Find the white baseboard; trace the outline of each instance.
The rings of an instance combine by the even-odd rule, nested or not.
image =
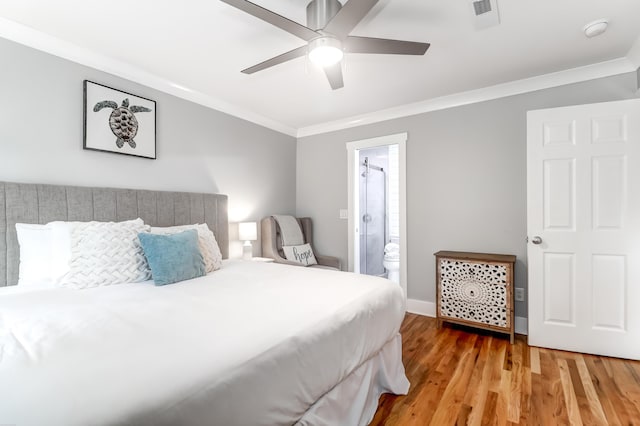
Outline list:
[[[515,316],[515,333],[517,334],[528,335],[528,319],[524,317]]]
[[[436,304],[432,302],[425,301],[414,299],[407,299],[407,304],[406,308],[407,312],[424,316],[432,317],[436,317]]]
[[[432,317],[436,317],[436,304],[432,302],[425,301],[414,299],[407,299],[407,306],[406,308],[407,312],[424,316]],[[528,335],[528,322],[527,318],[523,317],[515,316],[515,333],[517,334]]]

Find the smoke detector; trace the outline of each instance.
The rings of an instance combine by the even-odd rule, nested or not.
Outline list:
[[[482,29],[498,25],[500,22],[497,0],[470,0],[471,9],[473,14],[476,29]]]
[[[602,34],[607,30],[608,26],[608,21],[605,19],[599,19],[584,26],[583,30],[586,37],[589,38],[595,37]]]

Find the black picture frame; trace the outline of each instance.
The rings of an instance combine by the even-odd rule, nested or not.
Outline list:
[[[150,99],[88,80],[83,80],[83,149],[88,150],[113,153],[156,160],[156,110],[157,106],[155,101]]]

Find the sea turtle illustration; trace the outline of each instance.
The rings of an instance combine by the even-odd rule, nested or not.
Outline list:
[[[99,102],[94,106],[93,111],[97,112],[105,108],[112,108],[113,110],[109,118],[109,125],[113,134],[117,137],[116,144],[118,148],[122,148],[125,142],[129,144],[132,148],[136,148],[136,143],[133,138],[137,135],[139,123],[133,113],[142,112],[150,112],[151,109],[141,106],[133,106],[129,107],[129,98],[123,100],[122,104],[119,108],[115,101],[103,101]]]

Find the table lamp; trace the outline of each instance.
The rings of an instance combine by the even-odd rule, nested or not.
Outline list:
[[[257,222],[243,222],[238,224],[238,230],[239,240],[245,241],[243,247],[243,258],[246,260],[250,260],[252,257],[252,245],[251,241],[257,240]]]

